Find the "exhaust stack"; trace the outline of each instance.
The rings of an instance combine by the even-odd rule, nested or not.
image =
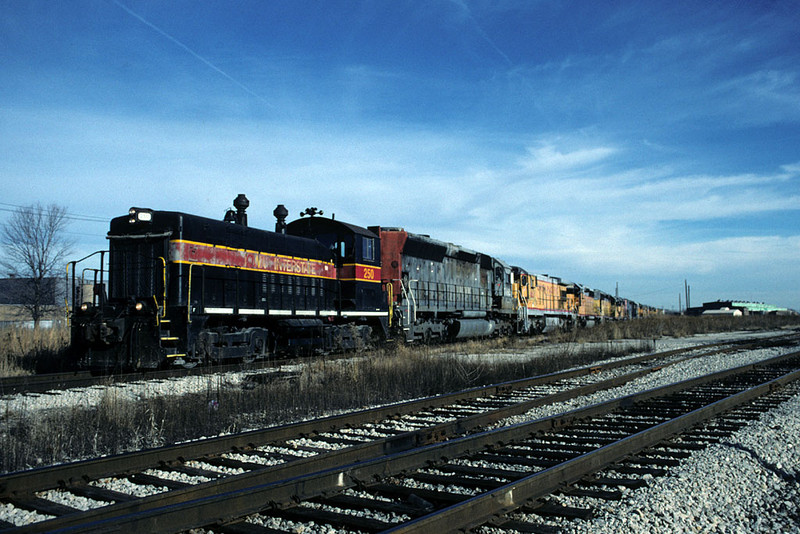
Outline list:
[[[246,210],[249,206],[249,201],[244,194],[239,194],[236,198],[233,203],[237,211],[236,214],[236,223],[243,226],[247,226],[247,217]]]
[[[288,215],[288,211],[283,204],[279,204],[272,213],[276,218],[275,232],[278,233],[285,234],[287,224],[286,224],[285,220]]]

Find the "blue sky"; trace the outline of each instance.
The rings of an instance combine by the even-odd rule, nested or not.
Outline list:
[[[238,193],[248,194],[250,225],[272,229],[275,204],[286,204],[291,218],[313,205],[357,225],[398,226],[489,253],[535,272],[552,274],[613,293],[658,306],[676,308],[687,279],[694,304],[717,299],[755,300],[800,309],[800,4],[792,1],[707,2],[469,1],[259,1],[215,2],[80,0],[70,1],[0,0],[0,219],[17,205],[59,203],[75,216],[69,227],[77,255],[104,247],[107,220],[137,206],[183,211],[220,219]]]

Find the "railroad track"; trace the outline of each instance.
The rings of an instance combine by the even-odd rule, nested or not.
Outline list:
[[[742,450],[748,450],[736,444],[737,438],[732,435],[754,422],[762,415],[788,401],[800,394],[800,382],[796,381],[749,402],[742,404],[699,425],[631,455],[598,471],[588,473],[578,481],[520,507],[515,511],[489,521],[484,525],[502,529],[547,534],[573,530],[591,532],[593,523],[577,525],[572,521],[578,519],[589,521],[603,516],[606,511],[627,497],[641,502],[647,499],[627,494],[629,490],[641,489],[659,483],[655,479],[659,477],[682,478],[680,466],[685,461],[691,462],[692,456],[713,445]],[[703,491],[714,493],[713,483],[709,489],[709,481],[700,478],[692,480],[698,486],[707,485]],[[728,504],[733,507],[741,505],[741,501],[734,497]],[[682,497],[671,493],[667,500],[673,501]],[[776,470],[777,475],[787,479],[791,476]],[[648,521],[646,512],[640,512],[642,521]],[[650,531],[647,526],[640,525],[640,532]],[[664,512],[663,508],[656,512],[656,519]],[[697,532],[709,529],[697,525]],[[656,530],[669,531],[668,526]],[[633,505],[633,510],[639,510],[638,505]],[[748,433],[757,432],[748,428]]]
[[[559,491],[570,491],[570,486],[578,482],[598,486],[638,486],[642,481],[635,478],[601,479],[590,476],[605,467],[622,463],[615,470],[632,474],[653,473],[676,463],[704,444],[728,435],[745,424],[738,417],[706,424],[714,418],[730,410],[739,409],[738,415],[764,411],[798,392],[797,387],[779,394],[775,391],[800,380],[800,351],[759,364],[747,366],[625,397],[516,427],[442,446],[425,462],[407,457],[401,475],[394,477],[391,484],[381,483],[363,486],[385,495],[401,495],[409,488],[408,480],[423,479],[441,486],[475,489],[472,493],[457,493],[451,490],[428,490],[423,499],[432,505],[423,514],[397,525],[378,526],[382,532],[429,532],[463,530],[485,525],[524,530],[531,529],[510,515],[518,511],[536,513],[546,506],[539,500]],[[347,472],[351,480],[368,480],[370,466],[359,466]],[[287,508],[266,512],[279,517],[291,516],[296,506],[286,503]],[[484,467],[486,463],[503,462],[504,468]],[[603,498],[615,498],[590,490],[579,490]],[[571,510],[546,510],[568,516]],[[418,454],[428,456],[432,448]],[[272,508],[280,508],[272,500]]]
[[[0,476],[0,500],[53,518],[25,528],[21,531],[48,531],[81,525],[96,525],[128,513],[185,501],[201,499],[223,492],[239,491],[252,486],[340,467],[365,458],[385,456],[458,437],[532,408],[622,384],[676,362],[721,351],[733,351],[737,347],[720,347],[687,355],[677,351],[626,359],[604,366],[597,366],[502,384],[352,414],[136,453]],[[83,497],[93,506],[99,503],[116,503],[84,512],[62,503],[65,495]],[[128,487],[159,488],[157,494],[140,498],[131,496]],[[168,475],[185,474],[183,482]]]
[[[159,380],[189,376],[195,376],[242,371],[253,371],[263,369],[277,368],[287,360],[267,360],[248,363],[242,363],[184,369],[171,369],[142,372],[106,375],[94,375],[87,371],[80,371],[17,376],[0,378],[0,396],[22,393],[29,394],[45,393],[73,388],[79,388],[136,382],[148,380]]]
[[[674,463],[694,448],[691,434],[681,442],[674,437],[733,408],[740,407],[800,379],[800,352],[769,361],[726,371],[610,401],[541,420],[465,437],[275,481],[252,481],[246,487],[164,505],[152,510],[133,510],[112,519],[82,525],[90,530],[152,531],[211,526],[215,532],[275,532],[275,526],[285,526],[295,531],[301,524],[331,524],[348,530],[372,532],[449,532],[489,525],[525,530],[525,526],[510,513],[542,510],[538,500],[586,478],[601,468],[628,459],[619,469],[635,474],[659,469]],[[703,439],[713,439],[735,430],[736,426],[721,430],[705,429],[698,432]],[[595,479],[598,484],[625,485],[631,481]],[[247,515],[249,521],[230,522]],[[569,510],[561,509],[554,512],[568,514]]]
[[[253,371],[265,369],[278,369],[281,365],[294,360],[280,359],[269,359],[271,360],[201,367],[186,369],[181,368],[96,376],[87,371],[76,371],[5,377],[0,377],[0,397],[21,393],[26,394],[39,394],[74,388],[80,388],[137,382],[147,380],[160,380],[164,379],[243,371]],[[751,343],[755,340],[744,340],[703,345],[707,348],[722,346],[736,346]],[[333,358],[350,357],[351,355],[345,354],[323,357],[328,360]],[[794,333],[776,337],[790,338],[798,335]]]

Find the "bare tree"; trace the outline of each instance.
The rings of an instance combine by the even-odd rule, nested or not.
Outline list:
[[[3,256],[0,263],[9,276],[16,279],[13,297],[25,312],[34,322],[34,327],[38,328],[41,319],[54,309],[59,290],[62,269],[70,252],[71,244],[64,235],[67,223],[66,208],[53,204],[46,207],[38,204],[18,208],[3,227],[0,236],[3,246]]]

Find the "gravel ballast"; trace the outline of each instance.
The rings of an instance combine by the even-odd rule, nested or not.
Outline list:
[[[651,479],[647,487],[627,492],[622,501],[604,503],[592,521],[573,522],[562,526],[564,532],[581,533],[647,533],[654,532],[688,533],[707,532],[743,533],[775,533],[800,532],[800,393],[741,429],[725,440],[693,455],[671,470],[668,476]]]
[[[725,440],[693,455],[671,470],[668,476],[650,479],[647,487],[637,490],[626,490],[622,501],[602,502],[594,520],[558,523],[565,532],[800,532],[800,470],[800,393]],[[542,407],[503,423],[509,424],[562,412],[615,397],[772,357],[798,349],[785,347],[706,357],[672,366],[615,389],[584,397],[579,401]],[[239,384],[242,379],[238,376],[200,380],[171,380],[161,392],[162,384],[134,384],[108,391],[87,390],[37,397],[14,396],[3,399],[6,418],[16,410],[47,410],[73,406],[93,406],[97,396],[112,394],[137,397],[197,391],[223,382]],[[777,332],[760,333],[742,332],[678,339],[658,339],[658,351],[718,341],[773,335]],[[0,519],[19,525],[35,520],[31,513],[0,504]],[[328,527],[317,525],[303,532],[338,532]],[[94,507],[96,503],[77,501],[69,504],[78,508]],[[160,492],[163,488],[139,487],[148,493]],[[132,489],[114,486],[115,490],[134,493]],[[502,352],[483,356],[502,357]],[[515,353],[506,356],[514,358],[523,356]],[[212,466],[198,465],[211,470]],[[472,359],[478,355],[464,355]]]

